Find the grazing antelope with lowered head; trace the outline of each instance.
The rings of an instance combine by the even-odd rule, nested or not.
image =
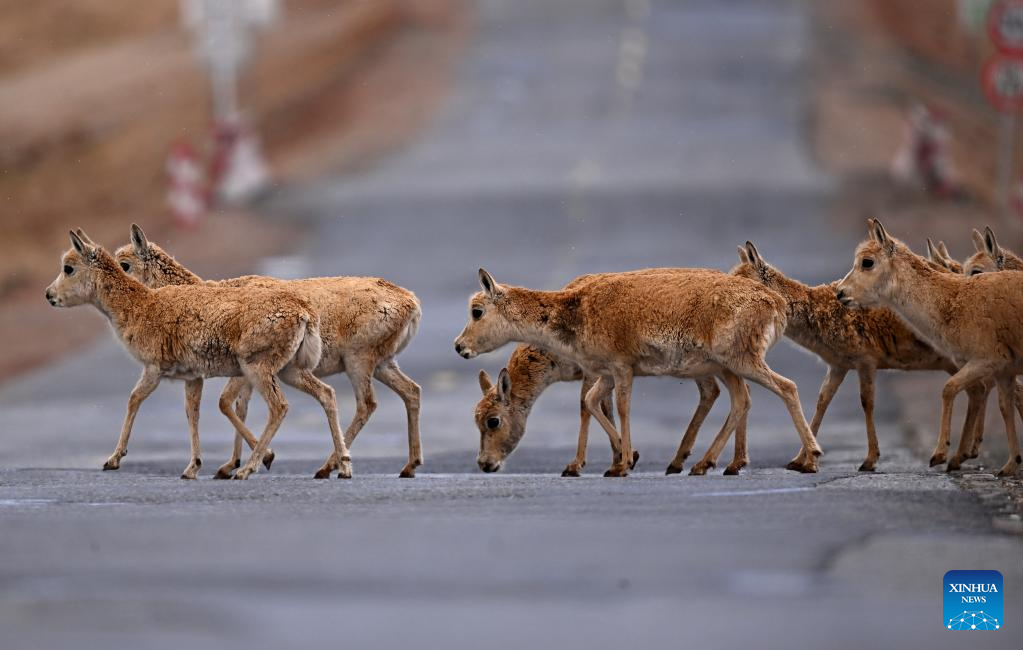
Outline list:
[[[530,345],[520,344],[514,350],[506,367],[502,369],[495,383],[483,369],[478,376],[483,395],[475,407],[474,418],[481,435],[480,451],[477,462],[484,472],[498,471],[507,457],[514,451],[525,433],[526,422],[533,405],[545,389],[555,382],[581,380],[580,419],[576,456],[562,472],[562,477],[578,477],[585,466],[590,414],[586,406],[585,396],[595,382],[594,378],[585,376],[577,365],[546,350]],[[720,389],[713,377],[694,377],[701,398],[685,433],[676,458],[666,470],[666,474],[681,473],[683,460],[688,457],[698,431],[720,393]],[[734,461],[723,471],[727,475],[735,475],[749,463],[746,445],[746,422],[744,417],[737,423]],[[692,469],[691,474],[700,475],[716,465],[716,458],[709,453]],[[601,402],[601,409],[610,421],[614,421],[610,398]],[[632,468],[640,454],[634,450]]]
[[[497,284],[487,271],[479,269],[481,291],[469,298],[470,319],[455,342],[455,351],[468,360],[514,340],[544,348],[579,365],[585,374],[599,378],[586,396],[587,407],[608,434],[612,447],[621,449],[606,476],[627,476],[629,467],[621,460],[631,458],[632,450],[629,414],[633,377],[638,374],[684,377],[703,376],[726,369],[743,378],[753,380],[779,395],[786,404],[804,446],[813,454],[803,471],[815,471],[820,449],[802,414],[797,389],[791,381],[771,371],[763,357],[779,339],[786,325],[785,300],[752,281],[706,269],[675,269],[665,273],[606,274],[581,287],[556,291],[539,291]],[[614,390],[621,435],[600,409],[600,402]],[[740,400],[744,390],[733,391],[732,400]]]
[[[529,345],[518,345],[495,386],[483,370],[479,381],[484,394],[475,409],[475,420],[481,435],[481,448],[477,463],[484,472],[497,471],[505,459],[515,448],[525,432],[526,420],[534,402],[547,387],[556,382],[582,380],[580,400],[580,424],[576,456],[562,473],[562,477],[578,477],[585,464],[590,416],[584,397],[596,381],[595,377],[585,375],[579,366],[549,351]],[[666,470],[667,474],[680,473],[685,459],[689,456],[699,429],[721,391],[712,376],[694,378],[700,393],[700,402],[684,435],[676,456]],[[725,474],[736,474],[748,464],[745,414],[738,412],[734,460],[725,470]],[[691,473],[701,475],[714,466],[729,433],[722,430],[703,459],[694,466]],[[600,274],[586,274],[571,281],[564,289],[576,289],[604,276]],[[601,403],[602,412],[613,422],[613,410],[609,394]],[[672,273],[673,269],[651,269],[627,272],[631,274]],[[726,386],[736,386],[735,377],[722,378]],[[630,469],[635,466],[639,453],[634,451]],[[749,402],[748,390],[743,384],[744,402]]]
[[[764,261],[755,245],[748,241],[739,250],[740,264],[732,270],[733,274],[755,280],[784,297],[788,305],[788,317],[785,335],[802,347],[818,356],[828,367],[810,427],[814,435],[818,434],[824,414],[848,372],[855,369],[859,377],[860,397],[866,423],[868,451],[859,471],[875,471],[880,453],[873,416],[875,375],[878,370],[942,370],[954,375],[959,367],[916,336],[896,314],[885,308],[855,309],[841,304],[836,295],[837,282],[811,287],[789,277]],[[960,450],[965,450],[983,407],[984,391],[980,385],[970,388],[968,412],[962,435]],[[936,450],[930,461],[931,466],[946,462],[946,450],[942,447]],[[802,451],[789,468],[797,468],[807,457]],[[949,470],[958,469],[962,459],[957,455],[948,465]]]
[[[164,378],[186,380],[186,402],[197,407],[203,378],[219,376],[232,377],[244,376],[267,403],[270,417],[258,442],[236,415],[231,422],[255,448],[249,460],[234,477],[242,480],[255,471],[289,407],[276,379],[280,379],[313,396],[324,408],[333,438],[335,455],[342,460],[341,476],[351,477],[350,459],[338,421],[334,391],[311,373],[320,358],[319,318],[308,302],[290,292],[250,288],[179,286],[151,289],[125,273],[112,256],[80,231],[70,233],[72,248],[62,256],[62,271],[46,290],[46,298],[55,308],[91,304],[108,318],[118,339],[144,367],[142,376],[132,392],[118,444],[104,469],[116,469],[126,452],[127,443],[138,408]],[[194,479],[201,464],[196,409],[189,421],[192,459],[181,478]]]
[[[155,243],[149,242],[140,227],[133,223],[130,234],[131,243],[116,250],[116,259],[124,271],[151,287],[178,285],[271,289],[291,292],[307,300],[319,317],[323,352],[313,372],[319,377],[345,372],[353,386],[357,409],[346,431],[346,445],[351,445],[376,408],[372,381],[374,377],[397,394],[405,403],[408,431],[408,460],[399,475],[410,479],[423,461],[419,430],[420,387],[400,370],[395,358],[416,335],[421,316],[420,302],[412,292],[379,278],[359,277],[332,277],[301,280],[283,280],[262,276],[246,276],[229,280],[204,282]],[[220,398],[220,408],[225,414],[232,409],[240,420],[244,420],[252,388],[244,377],[237,377],[228,382]],[[236,437],[232,459],[218,470],[217,478],[227,478],[240,461],[241,437]],[[339,463],[333,455],[316,473],[315,478],[327,478]],[[197,401],[189,404],[190,411],[199,408]]]
[[[852,269],[838,285],[838,298],[844,304],[888,307],[903,319],[923,338],[961,367],[948,381],[942,393],[942,413],[939,447],[946,446],[950,435],[952,409],[955,395],[975,383],[993,378],[999,388],[999,405],[1005,424],[1010,456],[999,472],[1001,476],[1013,475],[1022,461],[1014,417],[1015,377],[1023,372],[1023,284],[1015,272],[989,273],[970,278],[938,271],[901,242],[889,236],[879,221],[868,220],[869,239],[858,246]]]

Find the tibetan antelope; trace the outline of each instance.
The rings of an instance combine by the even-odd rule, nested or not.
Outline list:
[[[528,416],[534,403],[550,384],[563,381],[581,381],[580,420],[576,456],[562,472],[562,477],[578,477],[585,466],[590,416],[584,397],[596,380],[585,376],[577,365],[546,350],[530,345],[520,344],[514,349],[506,367],[502,369],[495,383],[483,369],[478,376],[483,395],[475,407],[474,418],[481,435],[480,451],[477,462],[484,472],[498,471],[507,457],[514,451],[524,435]],[[699,390],[700,401],[688,426],[678,453],[666,473],[681,473],[684,461],[690,453],[698,431],[720,393],[720,389],[712,376],[693,378]],[[746,418],[742,417],[737,423],[734,459],[723,472],[727,475],[735,475],[749,463],[746,445]],[[717,465],[709,450],[707,455],[693,467],[691,474],[700,475]],[[610,421],[614,421],[610,398],[601,401],[601,409]],[[640,454],[634,450],[632,468]]]
[[[333,277],[302,280],[282,280],[261,276],[246,276],[229,280],[204,282],[155,243],[149,242],[141,228],[133,223],[129,243],[116,251],[117,262],[124,271],[150,287],[189,285],[286,290],[307,300],[319,317],[323,352],[314,373],[319,377],[345,372],[353,386],[356,402],[356,412],[346,430],[346,445],[351,445],[376,408],[376,401],[371,381],[374,377],[397,394],[405,403],[408,434],[408,460],[399,475],[410,479],[423,460],[419,429],[420,387],[400,370],[395,358],[416,335],[421,316],[420,302],[412,292],[379,278],[359,277]],[[252,388],[244,377],[235,377],[224,389],[219,404],[224,414],[233,409],[239,419],[244,421]],[[232,459],[218,470],[217,478],[227,478],[240,461],[241,438],[236,436]],[[315,478],[327,478],[337,466],[337,459],[332,455],[316,473]],[[189,403],[190,417],[199,404]]]
[[[1023,260],[1011,251],[1003,248],[999,245],[992,229],[988,226],[983,234],[974,229],[972,235],[976,251],[963,265],[962,272],[968,276],[972,276],[987,272],[1006,271],[1023,271]]]
[[[479,380],[483,395],[476,407],[474,417],[481,436],[481,445],[477,463],[484,472],[497,471],[522,438],[530,410],[543,391],[554,382],[581,380],[580,421],[576,455],[562,473],[562,477],[578,477],[586,462],[590,414],[585,402],[585,396],[597,379],[584,374],[579,366],[547,350],[528,345],[518,345],[495,383],[481,370]],[[700,392],[700,402],[683,437],[675,457],[666,470],[666,474],[681,473],[685,459],[689,456],[699,429],[720,393],[717,383],[712,376],[694,378]],[[724,473],[733,475],[748,464],[745,413],[736,413],[737,424],[734,459]],[[716,438],[705,457],[693,467],[691,473],[695,475],[705,474],[707,469],[715,467],[720,448],[727,439]],[[571,281],[564,289],[574,289],[602,276],[598,274],[586,274]],[[613,422],[613,410],[609,394],[600,404],[604,414]],[[671,269],[652,269],[628,272],[634,274],[671,272]],[[634,450],[630,469],[635,466],[639,453]],[[722,379],[726,386],[736,386],[734,379]],[[744,401],[749,403],[748,389],[743,383]]]
[[[942,393],[942,413],[939,448],[946,446],[950,435],[952,409],[955,396],[972,384],[993,378],[999,390],[999,405],[1005,424],[1010,456],[999,472],[1001,476],[1013,475],[1022,461],[1014,417],[1015,377],[1023,372],[1023,284],[1016,272],[988,273],[970,278],[936,270],[923,258],[916,255],[904,244],[889,235],[879,221],[872,219],[868,223],[869,238],[857,247],[852,270],[837,285],[837,296],[841,303],[888,307],[903,319],[923,338],[958,365],[959,369],[947,382]]]
[[[789,277],[765,261],[754,244],[748,241],[738,248],[740,263],[731,273],[755,280],[784,297],[788,305],[786,336],[802,347],[818,356],[828,367],[810,427],[814,435],[818,435],[825,412],[848,372],[855,369],[859,378],[860,399],[865,417],[868,451],[859,471],[875,471],[880,453],[873,416],[876,372],[880,370],[942,370],[954,375],[958,368],[954,363],[916,336],[900,318],[888,309],[854,309],[841,304],[836,295],[835,282],[811,287]],[[970,389],[970,401],[960,449],[972,440],[971,433],[983,406],[984,391],[980,385]],[[932,466],[945,462],[946,449],[938,448],[930,460]],[[790,469],[796,469],[807,458],[804,451],[791,464]]]
[[[343,460],[341,475],[351,476],[351,461],[338,422],[334,390],[312,374],[321,356],[318,316],[307,301],[289,292],[250,288],[179,286],[151,289],[124,272],[113,257],[80,231],[70,233],[72,248],[61,257],[62,270],[46,290],[46,298],[55,308],[91,304],[107,317],[121,343],[145,368],[131,394],[118,445],[103,469],[117,469],[123,457],[138,408],[164,378],[186,380],[186,403],[197,406],[204,377],[244,377],[267,402],[270,417],[258,442],[236,416],[231,422],[254,447],[251,457],[234,478],[244,479],[255,471],[289,407],[277,378],[317,398],[325,411],[334,441],[334,454]],[[181,478],[195,479],[201,464],[196,410],[189,409],[191,460]]]
[[[633,377],[637,374],[686,377],[711,375],[723,368],[766,387],[784,400],[804,446],[812,452],[802,471],[815,471],[819,447],[803,417],[795,384],[770,370],[763,357],[782,335],[786,322],[784,299],[750,280],[705,269],[672,270],[666,273],[606,274],[581,287],[556,291],[539,291],[497,284],[489,273],[480,268],[479,277],[482,290],[469,299],[469,320],[455,342],[455,351],[468,360],[512,341],[533,344],[570,360],[597,380],[586,396],[586,407],[607,433],[613,449],[621,448],[606,476],[627,476],[632,450],[629,414]],[[600,409],[601,400],[614,390],[621,434]],[[732,391],[733,404],[745,392]]]

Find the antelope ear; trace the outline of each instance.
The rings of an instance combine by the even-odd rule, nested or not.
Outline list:
[[[130,240],[135,250],[136,254],[140,257],[144,257],[148,255],[149,251],[149,244],[145,234],[141,227],[133,222],[130,228]]]
[[[928,237],[926,240],[926,247],[928,258],[933,262],[943,265],[943,260],[939,252],[934,245],[931,239]]]
[[[75,232],[82,240],[84,242],[91,245],[96,245],[81,228],[75,228]]]
[[[493,299],[499,296],[503,293],[499,286],[490,274],[485,269],[481,268],[479,270],[479,281],[483,290],[488,297]]]
[[[976,251],[980,253],[986,253],[986,245],[984,236],[976,229],[973,229],[972,234],[972,240],[974,244]]]
[[[869,229],[872,238],[883,247],[886,252],[891,253],[894,249],[894,244],[881,223],[877,218],[868,219]]]
[[[758,250],[754,244],[750,241],[747,241],[745,247],[747,256],[751,264],[758,270],[762,270],[767,266],[760,255]]]
[[[480,370],[478,378],[480,387],[484,395],[489,392],[493,385],[490,377],[485,370]]]
[[[75,250],[86,259],[95,258],[96,248],[95,244],[86,243],[88,237],[83,231],[80,236],[76,231],[70,231],[69,233],[72,245]]]
[[[1001,256],[1000,248],[994,233],[990,226],[986,226],[985,229],[984,236],[985,250],[992,258],[997,260]]]
[[[506,368],[502,368],[498,378],[498,396],[500,401],[507,403],[510,399],[511,383],[510,376]]]
[[[748,256],[744,247],[739,245],[737,248],[740,263],[745,264],[749,264],[750,262]]]
[[[937,245],[938,252],[942,255],[941,256],[947,260],[953,259],[949,252],[947,247],[943,241],[939,241]]]

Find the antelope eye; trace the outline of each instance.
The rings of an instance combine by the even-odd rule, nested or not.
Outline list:
[[[970,273],[971,276],[975,276],[980,274],[984,272],[980,269],[972,269]]]
[[[864,269],[869,269],[873,267],[875,262],[871,259],[867,258],[862,260],[861,264],[861,268]]]
[[[73,266],[68,265],[64,265],[63,270],[65,274],[69,276],[74,274],[74,270]]]
[[[486,420],[486,424],[489,429],[497,429],[500,425],[500,419],[496,417],[491,417]]]
[[[474,320],[478,320],[482,317],[484,312],[481,308],[476,307],[471,310],[471,315]]]
[[[120,261],[120,267],[126,272],[130,272],[131,267],[130,263],[122,261],[121,263]]]

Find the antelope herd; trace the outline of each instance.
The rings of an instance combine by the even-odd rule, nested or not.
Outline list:
[[[859,471],[875,471],[880,455],[874,420],[874,383],[877,370],[941,370],[951,375],[942,392],[940,431],[930,463],[955,471],[980,452],[988,393],[996,387],[1010,455],[998,475],[1014,475],[1022,461],[1014,415],[1023,408],[1023,308],[1023,260],[1000,246],[992,229],[972,233],[977,252],[962,265],[951,258],[944,244],[927,241],[927,258],[918,256],[871,218],[867,238],[856,250],[852,270],[839,281],[810,288],[766,262],[752,241],[738,248],[740,263],[728,273],[700,268],[659,268],[579,276],[559,291],[540,291],[498,283],[486,270],[479,269],[480,291],[469,299],[469,321],[455,341],[455,351],[467,360],[514,342],[520,343],[495,381],[483,370],[478,377],[483,395],[473,413],[481,437],[478,465],[485,472],[496,472],[522,439],[531,407],[553,382],[582,381],[577,452],[561,475],[578,477],[585,465],[590,421],[593,417],[608,436],[613,461],[605,476],[627,476],[638,460],[630,430],[631,392],[636,375],[695,379],[701,400],[665,473],[680,473],[723,383],[729,395],[730,409],[721,430],[690,473],[698,476],[713,468],[730,437],[735,434],[734,456],[724,474],[736,474],[748,464],[747,419],[751,404],[747,380],[776,393],[789,411],[802,448],[787,469],[816,473],[821,449],[816,438],[829,404],[848,372],[857,371],[868,449]],[[204,282],[132,225],[129,243],[111,254],[79,230],[70,233],[72,247],[61,258],[62,269],[45,294],[55,308],[91,304],[107,317],[117,337],[144,369],[130,397],[119,439],[103,470],[119,469],[139,407],[164,378],[184,380],[191,458],[181,477],[195,480],[201,466],[198,417],[204,378],[229,377],[218,404],[237,432],[231,459],[217,470],[215,478],[245,479],[275,459],[269,445],[289,410],[280,381],[316,398],[326,414],[333,450],[314,477],[352,478],[349,448],[376,408],[373,377],[401,397],[407,413],[408,459],[399,476],[411,479],[423,461],[419,429],[420,387],[399,369],[396,358],[416,335],[422,313],[414,293],[380,278],[339,277],[287,280],[256,276]],[[819,357],[828,368],[810,424],[805,419],[795,383],[770,369],[764,356],[784,336]],[[334,390],[319,377],[346,372],[355,392],[356,411],[346,430],[341,430]],[[268,404],[268,419],[258,440],[244,423],[253,390]],[[970,398],[957,450],[950,458],[953,399],[964,390]],[[246,463],[241,463],[242,441],[253,450]]]

